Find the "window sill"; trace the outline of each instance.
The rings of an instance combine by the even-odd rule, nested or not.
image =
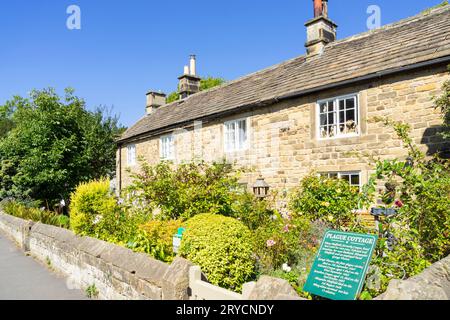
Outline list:
[[[343,135],[334,137],[324,138],[319,138],[316,140],[321,141],[330,141],[344,139],[350,138],[354,138],[361,137],[361,134],[349,134],[347,135]]]
[[[224,153],[227,154],[232,154],[241,153],[249,150],[249,148],[243,148],[245,149],[229,150],[225,150]]]

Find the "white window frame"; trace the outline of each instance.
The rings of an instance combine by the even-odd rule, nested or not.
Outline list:
[[[163,160],[174,160],[175,158],[175,136],[172,134],[168,135],[162,136],[160,138],[160,159]],[[166,150],[167,146],[165,146],[166,141],[171,141],[171,145],[169,147],[169,154],[167,154],[165,148]]]
[[[352,94],[344,95],[335,97],[328,99],[324,99],[317,101],[316,106],[316,136],[318,140],[328,140],[344,138],[353,137],[357,137],[361,135],[361,120],[360,99],[358,93],[354,93]],[[356,131],[355,133],[339,134],[339,118],[340,114],[339,109],[339,101],[345,99],[349,98],[355,98],[356,106],[355,110],[357,114],[356,116],[357,122]],[[335,114],[334,121],[337,135],[330,137],[322,137],[320,131],[321,127],[320,116],[321,115],[320,104],[333,101],[335,108]]]
[[[130,166],[135,166],[136,164],[136,145],[134,144],[129,144],[131,145],[127,145],[127,165]]]
[[[360,190],[362,186],[362,172],[360,171],[330,171],[328,172],[321,172],[320,171],[319,176],[325,175],[328,175],[328,178],[330,178],[330,175],[333,174],[337,174],[338,179],[342,179],[342,176],[345,175],[358,175],[359,177],[359,184],[358,186]],[[356,185],[352,185],[350,181],[350,183],[351,185],[356,187]]]
[[[249,148],[250,132],[249,119],[247,116],[246,118],[242,118],[224,122],[223,127],[223,138],[224,152],[227,153],[231,153],[248,150]],[[246,141],[245,139],[244,144],[234,148],[235,149],[230,149],[229,150],[227,140],[228,142],[227,131],[227,126],[231,124],[235,124],[235,125],[242,121],[245,121]],[[240,143],[239,142],[239,130],[235,129],[235,133],[234,138],[235,146]]]

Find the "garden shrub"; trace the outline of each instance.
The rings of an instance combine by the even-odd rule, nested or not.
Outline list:
[[[86,183],[81,183],[71,195],[70,209],[71,223],[71,228],[76,234],[85,235],[94,235],[95,233],[96,226],[103,217],[119,209],[115,197],[111,194],[110,187],[110,183],[109,179],[102,179],[100,180],[93,181]]]
[[[80,184],[72,195],[70,208],[71,222],[71,228],[77,234],[91,236],[103,240],[123,245],[127,244],[129,240],[135,236],[138,228],[138,225],[147,221],[146,216],[135,214],[131,214],[119,205],[117,200],[110,190],[110,182],[108,178]]]
[[[31,206],[12,200],[7,200],[1,202],[1,207],[5,213],[22,219],[29,220],[46,224],[60,227],[65,228],[69,228],[69,217],[63,215],[59,215],[54,212],[46,210],[43,208],[38,208]]]
[[[166,221],[154,220],[146,223],[140,226],[135,238],[129,242],[127,246],[134,251],[147,253],[156,259],[166,262],[170,262],[174,259],[173,246],[173,237],[181,226],[183,224],[181,220],[172,220]]]
[[[450,239],[449,235],[450,225],[450,161],[441,158],[437,155],[428,159],[421,151],[410,136],[410,126],[404,123],[396,122],[386,118],[375,118],[376,121],[384,122],[386,126],[391,127],[402,141],[408,152],[409,162],[396,159],[383,160],[375,159],[376,171],[370,178],[368,183],[363,189],[368,199],[380,199],[384,207],[397,209],[397,215],[380,219],[380,235],[375,256],[372,261],[371,269],[363,293],[370,298],[384,292],[390,280],[396,278],[408,278],[418,274],[431,264],[436,262],[450,254]],[[380,190],[376,187],[384,182],[385,188]]]
[[[270,209],[271,205],[268,200],[262,200],[258,198],[253,194],[248,192],[244,192],[236,195],[234,200],[232,204],[232,209],[234,217],[244,223],[250,230],[254,230],[269,223],[271,218],[274,214],[274,210]]]
[[[257,257],[258,274],[265,274],[282,278],[290,282],[292,286],[296,289],[298,293],[305,297],[309,297],[302,289],[323,236],[329,225],[318,222],[310,222],[306,217],[294,217],[282,218],[278,216],[274,216],[275,218],[270,223],[259,228],[255,232],[255,253]]]
[[[300,187],[295,190],[290,201],[290,206],[294,213],[305,217],[312,221],[319,220],[328,223],[332,228],[339,229],[345,229],[356,224],[356,215],[353,211],[361,205],[360,200],[359,189],[352,186],[345,180],[321,177],[313,173],[301,180]]]
[[[267,222],[272,213],[269,201],[257,199],[253,194],[243,189],[239,184],[239,171],[234,169],[232,165],[224,162],[220,162],[209,164],[205,162],[192,162],[175,166],[168,162],[162,162],[154,166],[141,161],[142,168],[141,173],[132,173],[133,180],[131,185],[126,189],[124,197],[126,200],[124,204],[129,210],[152,215],[156,219],[160,220],[189,219],[197,214],[207,212],[237,218],[252,230]]]
[[[252,235],[249,229],[241,222],[233,218],[212,214],[201,214],[192,218],[185,223],[186,228],[181,245],[180,254],[195,264],[200,266],[207,277],[210,283],[239,292],[242,288],[243,284],[253,279],[255,275],[255,260],[253,254],[253,246]]]

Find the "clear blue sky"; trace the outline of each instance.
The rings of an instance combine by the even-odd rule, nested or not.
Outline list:
[[[150,0],[6,0],[0,2],[0,105],[15,95],[26,95],[33,88],[55,87],[59,93],[66,87],[74,87],[78,96],[85,98],[90,109],[100,105],[112,106],[124,125],[130,126],[145,113],[145,94],[148,89],[161,90],[165,92],[173,91],[177,85],[177,77],[181,74],[190,54],[195,53],[198,57],[198,73],[203,76],[209,75],[218,76],[231,80],[247,74],[303,54],[306,34],[304,24],[312,15],[312,0],[193,0],[189,1],[173,0],[156,1]],[[373,4],[381,7],[383,25],[415,14],[426,8],[439,4],[442,0],[330,0],[330,17],[339,25],[338,37],[342,38],[366,31],[367,7]],[[74,4],[81,8],[82,30],[70,30],[66,28],[67,7]]]

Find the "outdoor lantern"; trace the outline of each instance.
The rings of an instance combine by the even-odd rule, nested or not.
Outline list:
[[[253,191],[256,197],[262,199],[267,198],[270,187],[265,181],[263,177],[261,175],[256,181],[256,182],[253,187]]]

